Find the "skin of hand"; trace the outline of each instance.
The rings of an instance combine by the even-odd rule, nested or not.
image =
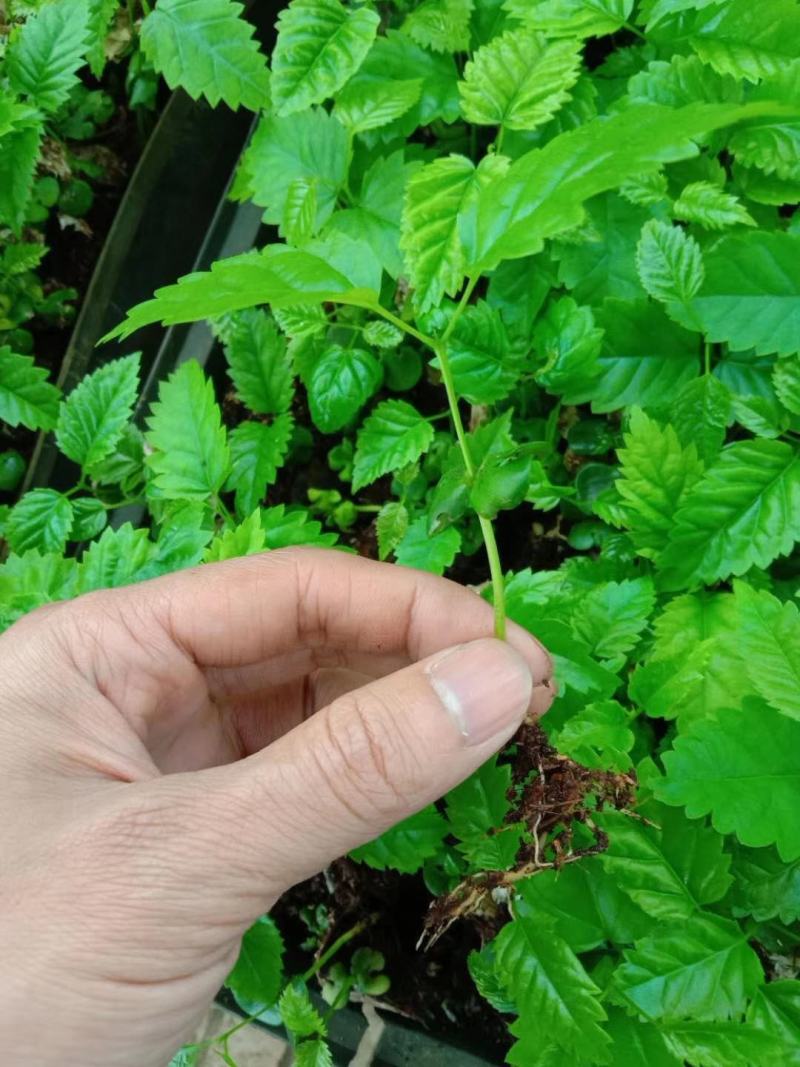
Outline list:
[[[28,1067],[163,1067],[194,1031],[236,959],[242,934],[286,889],[446,793],[507,742],[527,714],[542,714],[551,703],[551,662],[539,643],[515,625],[506,644],[492,639],[492,608],[473,592],[436,577],[331,551],[289,549],[201,568],[39,609],[0,636],[0,1045],[8,1061]]]

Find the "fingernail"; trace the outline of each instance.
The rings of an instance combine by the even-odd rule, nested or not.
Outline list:
[[[533,683],[531,673],[524,659],[508,644],[499,640],[482,639],[452,649],[430,663],[426,669],[431,684],[468,745],[478,745],[501,734],[510,735],[522,721],[530,705]]]

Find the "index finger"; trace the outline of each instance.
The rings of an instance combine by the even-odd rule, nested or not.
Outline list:
[[[172,637],[201,667],[218,669],[244,667],[304,648],[338,650],[348,656],[372,654],[416,661],[444,648],[493,634],[493,608],[480,597],[461,585],[420,571],[329,550],[300,547],[275,551],[181,572],[149,583],[152,608]],[[551,660],[540,644],[521,627],[510,625],[508,640],[529,663],[535,682],[552,676]]]

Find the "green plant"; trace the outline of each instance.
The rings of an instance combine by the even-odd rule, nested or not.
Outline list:
[[[235,387],[226,429],[209,380],[190,362],[164,383],[144,434],[126,424],[136,392],[134,357],[109,363],[68,397],[59,414],[58,444],[83,470],[71,495],[40,489],[22,498],[5,523],[12,554],[0,573],[5,622],[43,601],[188,565],[305,540],[334,543],[284,486],[279,472],[310,452],[327,458],[331,484],[311,484],[313,506],[359,547],[374,533],[376,554],[401,564],[490,578],[499,636],[509,617],[533,631],[554,653],[560,694],[541,729],[527,724],[511,747],[442,801],[352,854],[357,863],[424,877],[433,897],[427,940],[477,913],[497,931],[468,962],[479,992],[511,1020],[511,1065],[618,1063],[732,1067],[795,1057],[800,1046],[800,982],[797,978],[800,763],[800,570],[795,545],[800,536],[800,230],[790,206],[800,201],[800,7],[792,0],[690,4],[677,0],[450,0],[350,5],[334,0],[294,0],[281,15],[267,107],[242,162],[234,195],[255,201],[278,232],[274,242],[161,290],[117,330],[212,319]],[[197,0],[159,0],[143,41],[173,82],[232,104],[266,105],[268,78],[233,2],[214,0],[213,12],[231,31],[216,37]],[[306,1001],[305,984],[285,984],[273,947],[265,947],[256,1010],[275,1003],[298,1038],[298,1062],[325,1063],[324,1020]],[[61,553],[77,521],[135,496],[149,506],[150,527],[108,529],[77,558]],[[504,573],[495,527],[515,553],[516,573]],[[242,58],[233,82],[223,61],[229,48]]]

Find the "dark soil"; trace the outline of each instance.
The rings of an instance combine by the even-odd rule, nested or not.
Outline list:
[[[287,968],[302,971],[309,963],[309,956],[292,949],[309,935],[300,917],[301,908],[322,904],[327,907],[331,923],[325,943],[329,943],[361,920],[372,920],[366,931],[348,946],[347,953],[363,945],[383,953],[386,960],[385,972],[391,979],[391,988],[383,1001],[409,1020],[457,1046],[468,1048],[494,1062],[501,1063],[510,1044],[506,1020],[479,996],[465,964],[469,953],[483,944],[478,926],[467,922],[455,924],[427,951],[418,947],[432,898],[421,876],[405,876],[392,871],[380,872],[342,858],[324,874],[298,886],[285,895],[271,912],[289,945]]]

